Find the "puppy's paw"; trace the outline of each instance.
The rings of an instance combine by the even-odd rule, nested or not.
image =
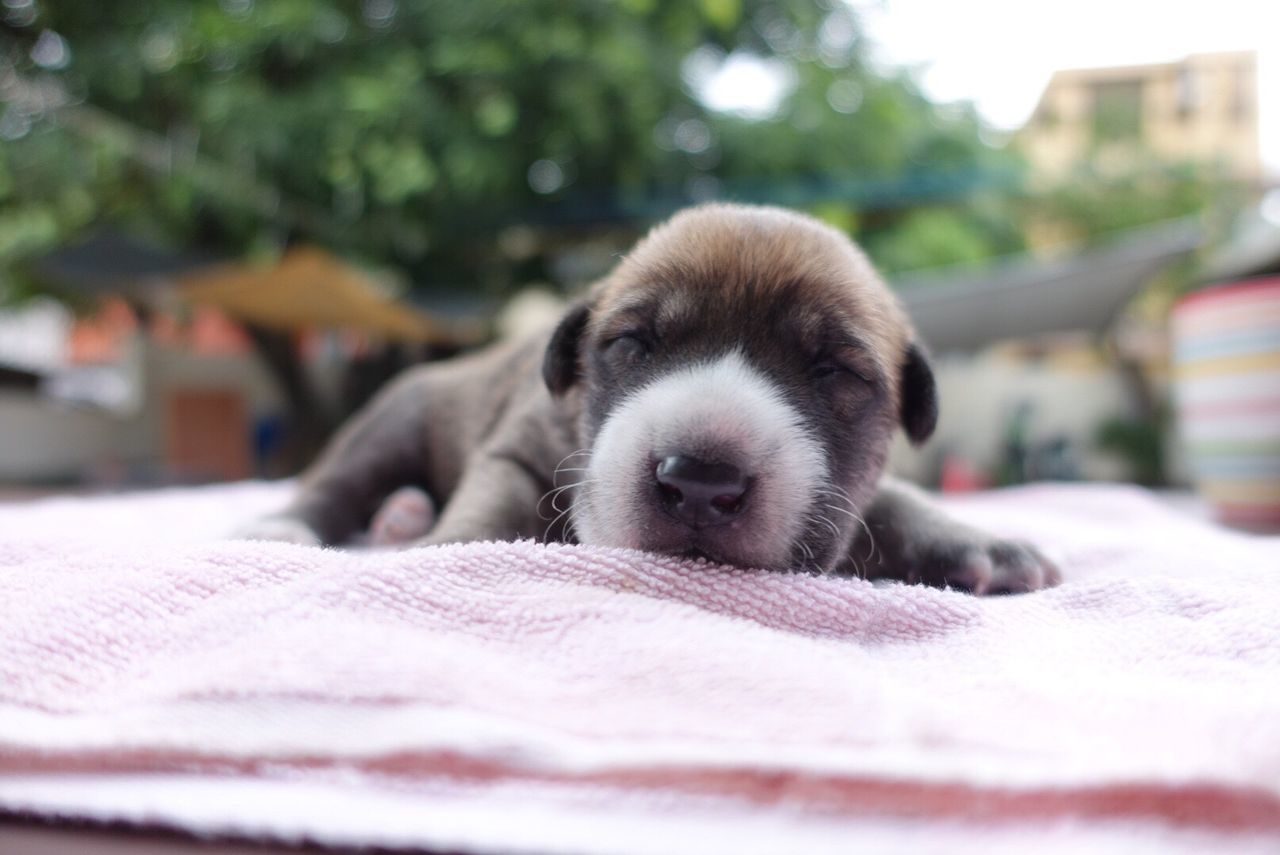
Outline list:
[[[380,547],[401,545],[419,540],[430,531],[435,521],[435,508],[432,499],[421,489],[414,487],[404,487],[397,490],[385,499],[370,523],[369,534],[369,544]]]
[[[958,589],[981,595],[1026,593],[1057,585],[1062,580],[1058,568],[1033,546],[1021,541],[995,539],[958,532],[952,535],[920,545],[906,575],[907,581]]]
[[[302,521],[286,516],[267,516],[241,526],[232,533],[232,538],[237,539],[282,542],[300,545],[317,546],[321,545],[321,539]]]

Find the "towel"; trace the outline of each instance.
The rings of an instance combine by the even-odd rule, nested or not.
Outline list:
[[[1028,595],[979,599],[951,590],[738,569],[629,551],[523,542],[351,551],[225,539],[240,521],[281,505],[289,485],[250,484],[0,506],[0,812],[151,825],[254,839],[462,851],[649,853],[831,851],[1046,851],[1280,851],[1280,541],[1222,530],[1133,487],[1041,485],[947,500],[949,510],[970,523],[1041,544],[1065,570],[1061,587]]]

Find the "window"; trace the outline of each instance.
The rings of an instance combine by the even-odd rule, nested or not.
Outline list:
[[[1177,111],[1179,118],[1185,121],[1191,119],[1200,103],[1200,81],[1198,75],[1191,68],[1182,68],[1177,72],[1176,89]]]
[[[1057,112],[1053,105],[1046,99],[1041,105],[1037,111],[1035,119],[1037,125],[1045,130],[1051,130],[1057,126],[1058,122],[1058,117]]]
[[[1237,69],[1233,77],[1233,90],[1231,108],[1232,118],[1238,123],[1245,123],[1253,116],[1254,106],[1252,78],[1249,67],[1245,66]]]
[[[1140,80],[1101,81],[1093,86],[1093,128],[1095,141],[1100,143],[1140,139],[1142,129],[1142,106],[1143,86]]]

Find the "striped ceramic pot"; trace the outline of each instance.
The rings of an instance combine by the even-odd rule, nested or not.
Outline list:
[[[1173,309],[1172,324],[1175,399],[1179,428],[1196,485],[1222,521],[1247,528],[1268,531],[1280,530],[1280,277],[1269,277],[1216,286],[1183,297]]]

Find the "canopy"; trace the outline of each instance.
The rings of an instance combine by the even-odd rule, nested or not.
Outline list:
[[[108,229],[98,231],[35,259],[29,263],[30,272],[41,284],[69,296],[119,294],[141,298],[151,295],[157,285],[215,264],[222,260],[207,254],[189,251],[174,251],[154,243]]]
[[[987,266],[902,277],[896,282],[897,291],[923,339],[936,352],[975,350],[994,341],[1060,331],[1103,331],[1128,301],[1160,270],[1198,247],[1203,236],[1193,220],[1179,220],[1126,232],[1108,244],[1047,261],[1025,255]]]
[[[1262,274],[1280,272],[1280,212],[1260,205],[1247,212],[1235,223],[1230,236],[1222,245],[1209,254],[1196,280],[1202,284],[1222,282]],[[1274,191],[1277,195],[1277,202],[1280,202],[1280,191]]]
[[[287,251],[276,264],[264,267],[241,263],[221,265],[178,277],[179,292],[192,303],[216,307],[239,320],[288,331],[318,327],[355,329],[392,339],[438,343],[456,338],[442,324],[383,294],[368,275],[322,249],[307,246]]]

